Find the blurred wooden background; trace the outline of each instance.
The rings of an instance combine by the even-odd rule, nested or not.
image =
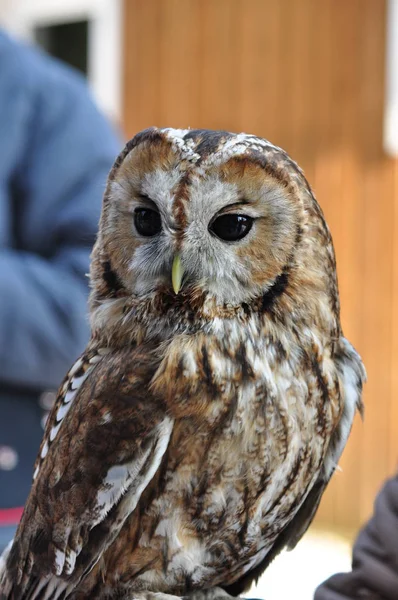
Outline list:
[[[398,291],[398,161],[386,157],[382,148],[386,21],[384,0],[125,0],[124,35],[124,129],[129,138],[138,130],[153,125],[162,126],[219,128],[258,134],[285,148],[303,167],[330,224],[336,248],[345,333],[361,353],[367,367],[369,380],[366,389],[366,413],[364,425],[358,419],[341,463],[343,473],[336,473],[319,511],[318,520],[342,528],[355,528],[370,514],[374,496],[383,479],[397,468],[398,460]]]

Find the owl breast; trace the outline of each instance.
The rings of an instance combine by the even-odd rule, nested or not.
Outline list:
[[[231,584],[263,559],[280,533],[296,513],[319,474],[340,405],[336,371],[324,351],[322,363],[314,365],[302,349],[295,351],[293,340],[277,343],[268,336],[245,338],[224,335],[210,341],[204,336],[176,340],[171,343],[155,383],[155,389],[167,389],[167,402],[175,423],[168,450],[156,478],[111,551],[110,561],[115,561],[119,573],[118,549],[123,556],[124,534],[135,541],[136,547],[127,567],[129,579],[135,576],[138,586],[182,593],[206,584],[215,585],[227,578]],[[324,403],[326,388],[330,390],[330,398]],[[140,573],[134,573],[134,565],[140,565]]]

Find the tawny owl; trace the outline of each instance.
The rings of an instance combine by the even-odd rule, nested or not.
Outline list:
[[[115,162],[106,188],[98,238],[92,255],[90,308],[92,336],[88,347],[68,373],[51,414],[35,466],[33,486],[15,539],[2,562],[1,599],[151,598],[236,596],[245,590],[283,546],[293,547],[306,530],[346,443],[357,407],[362,408],[361,395],[365,372],[358,354],[342,335],[333,245],[324,217],[301,170],[283,150],[253,135],[197,130],[148,129],[131,140]]]

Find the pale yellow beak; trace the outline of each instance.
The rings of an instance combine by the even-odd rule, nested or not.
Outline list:
[[[176,254],[173,261],[172,270],[172,284],[175,294],[178,294],[181,287],[184,271],[179,254]]]

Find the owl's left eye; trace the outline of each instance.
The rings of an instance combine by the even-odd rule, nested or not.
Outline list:
[[[237,241],[248,235],[253,223],[253,218],[246,215],[236,214],[225,214],[220,216],[211,223],[208,229],[219,238],[225,241]]]
[[[154,210],[145,208],[137,208],[134,213],[134,223],[138,233],[143,236],[148,237],[153,236],[157,234],[161,231],[161,220],[160,216],[158,212]]]

